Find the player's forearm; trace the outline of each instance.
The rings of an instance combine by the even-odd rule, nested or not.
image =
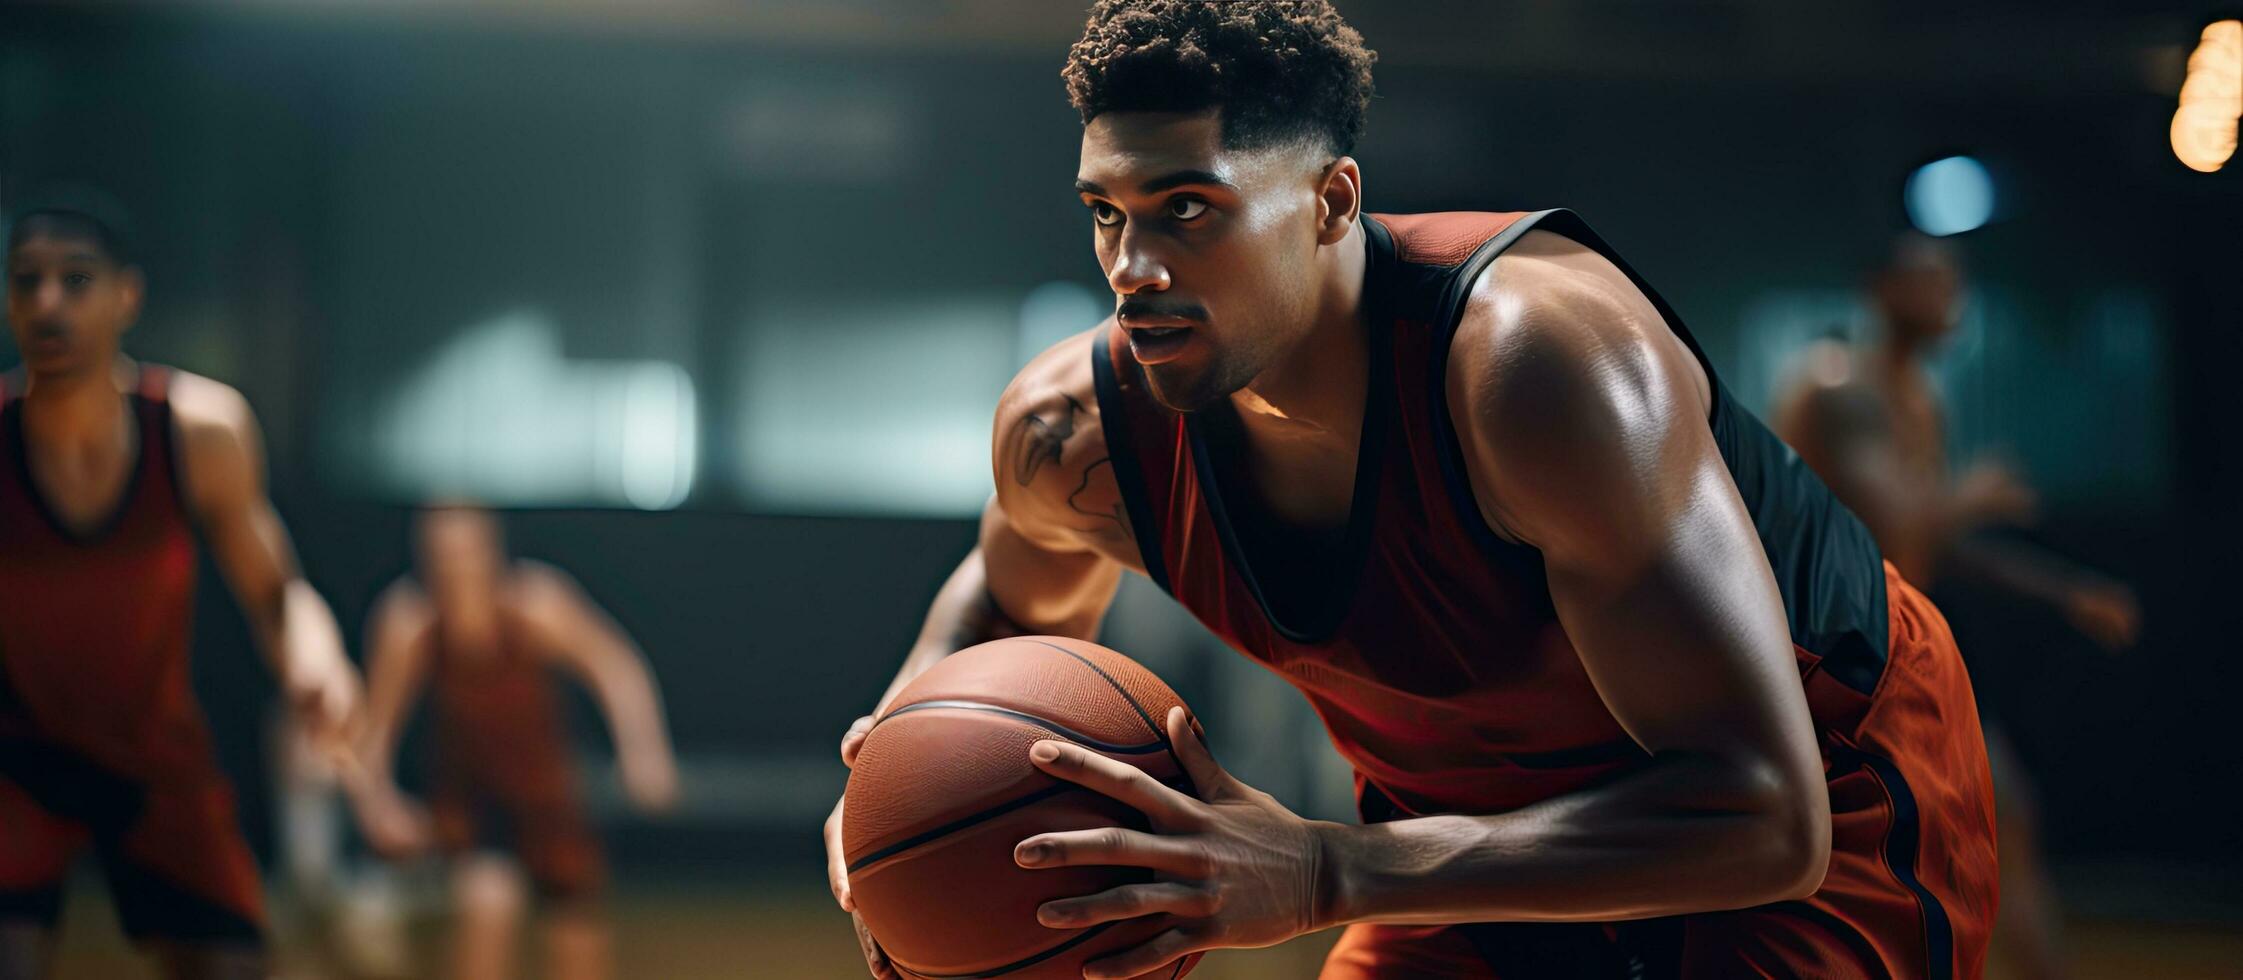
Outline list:
[[[293,690],[336,669],[347,669],[348,661],[338,623],[326,602],[308,582],[298,576],[285,582],[270,614],[264,618],[260,632],[261,646],[283,689]]]
[[[609,722],[619,757],[630,759],[668,759],[672,754],[658,694],[642,661],[634,650],[620,650],[613,653],[615,666],[605,671],[598,684],[598,693]]]
[[[1747,907],[1801,897],[1818,887],[1828,860],[1828,810],[1796,799],[1804,791],[1782,786],[1771,770],[1705,756],[1677,756],[1621,780],[1501,815],[1425,817],[1369,826],[1320,825],[1326,859],[1320,927],[1366,921],[1428,924],[1497,921],[1608,921]]]
[[[990,595],[981,549],[977,547],[963,559],[933,599],[917,639],[878,704],[882,706],[913,679],[948,655],[964,648],[1019,631],[996,606]]]

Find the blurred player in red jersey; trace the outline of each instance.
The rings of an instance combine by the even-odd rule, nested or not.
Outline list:
[[[519,861],[542,900],[549,976],[591,980],[609,974],[608,933],[598,902],[605,875],[599,843],[585,816],[552,670],[576,679],[593,692],[613,733],[624,788],[634,804],[649,811],[667,808],[677,796],[677,776],[656,690],[644,660],[627,636],[562,571],[540,563],[508,559],[495,518],[467,505],[425,509],[417,520],[418,577],[399,580],[378,601],[369,626],[369,711],[362,756],[369,779],[353,794],[366,834],[379,852],[408,858],[433,844],[454,858],[453,891],[457,920],[452,975],[463,980],[495,980],[515,975],[512,951],[523,900],[511,862],[477,850],[500,848]],[[426,813],[399,794],[392,780],[394,747],[414,700],[425,686],[434,692],[434,780]]]
[[[257,867],[237,825],[231,788],[215,764],[209,731],[190,687],[189,648],[198,538],[207,543],[302,727],[335,756],[344,757],[360,688],[328,606],[301,576],[289,538],[267,494],[260,427],[240,393],[220,382],[125,357],[119,344],[140,313],[146,285],[121,210],[98,191],[63,188],[25,202],[7,226],[7,313],[23,368],[0,379],[0,978],[35,978],[49,972],[65,874],[89,844],[99,855],[124,929],[175,977],[263,977],[265,970],[263,904]]]

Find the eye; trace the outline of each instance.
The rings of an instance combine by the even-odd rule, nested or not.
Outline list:
[[[1109,227],[1119,225],[1122,219],[1121,212],[1110,204],[1102,201],[1095,201],[1089,204],[1096,224]]]
[[[74,288],[86,285],[93,281],[92,276],[84,273],[70,273],[65,276],[64,280],[66,285]]]
[[[1167,210],[1171,217],[1181,220],[1192,220],[1204,213],[1208,206],[1204,200],[1190,197],[1178,197],[1168,201]]]

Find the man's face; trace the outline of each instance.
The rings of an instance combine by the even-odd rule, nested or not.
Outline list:
[[[1894,266],[1879,274],[1877,297],[1889,325],[1915,339],[1927,341],[1937,340],[1949,332],[1955,324],[1961,289],[1960,271],[1952,261],[1927,258]]]
[[[1085,126],[1076,188],[1091,212],[1096,256],[1117,299],[1117,316],[1158,400],[1175,411],[1196,411],[1239,390],[1284,356],[1312,328],[1317,300],[1318,202],[1325,155],[1312,146],[1284,146],[1250,150],[1224,149],[1217,110],[1194,113],[1105,113]]]
[[[496,604],[502,561],[497,525],[486,512],[464,507],[447,507],[424,512],[420,518],[420,544],[423,584],[442,615],[446,628],[462,634],[453,639],[473,646],[485,646],[496,625]]]
[[[119,265],[94,242],[83,237],[33,231],[9,250],[7,257],[7,318],[27,369],[36,375],[69,375],[105,369],[117,351],[122,335],[138,316],[143,286],[137,270]]]

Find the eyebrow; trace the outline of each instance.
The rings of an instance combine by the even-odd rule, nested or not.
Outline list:
[[[1235,189],[1234,185],[1215,172],[1204,170],[1188,169],[1173,172],[1147,180],[1139,186],[1139,193],[1152,194],[1181,186],[1203,184]],[[1108,196],[1106,191],[1100,184],[1079,178],[1074,185],[1078,192],[1102,196]]]

